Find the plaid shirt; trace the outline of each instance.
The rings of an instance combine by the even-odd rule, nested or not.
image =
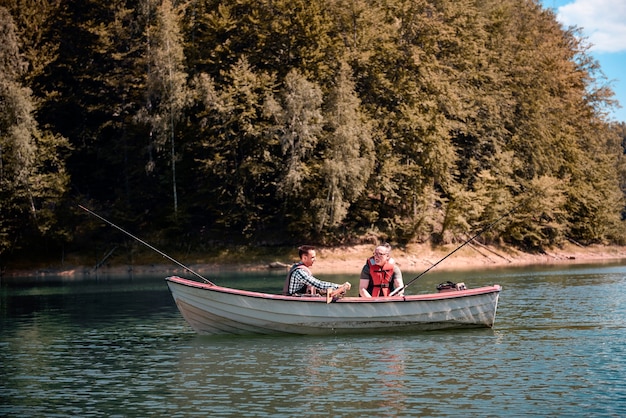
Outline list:
[[[330,288],[335,289],[339,287],[339,285],[329,282],[322,281],[314,277],[308,268],[306,268],[301,262],[293,265],[290,272],[290,277],[288,290],[288,294],[292,295],[296,293],[306,293],[305,285],[309,285],[321,290],[325,290]]]

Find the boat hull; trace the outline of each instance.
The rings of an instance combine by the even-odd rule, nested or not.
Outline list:
[[[480,327],[493,327],[501,288],[497,285],[465,290],[432,294],[373,298],[345,297],[329,303],[322,297],[294,297],[246,291],[201,283],[173,276],[165,279],[179,310],[191,327],[200,334],[292,334],[315,335],[422,331],[455,328]]]

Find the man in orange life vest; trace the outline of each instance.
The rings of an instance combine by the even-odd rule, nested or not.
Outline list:
[[[287,275],[283,291],[283,295],[289,296],[307,294],[317,294],[316,290],[325,291],[328,289],[336,289],[342,287],[347,291],[351,287],[349,282],[344,283],[343,285],[322,281],[314,277],[309,269],[316,260],[316,251],[314,246],[304,245],[298,248],[299,252],[300,261],[292,266]]]
[[[388,296],[394,290],[404,286],[401,270],[395,263],[394,259],[390,256],[391,250],[391,246],[387,242],[376,247],[373,257],[368,258],[361,272],[359,288],[359,295],[366,297]],[[403,290],[396,295],[403,296]]]

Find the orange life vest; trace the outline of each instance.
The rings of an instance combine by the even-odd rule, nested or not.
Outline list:
[[[383,296],[388,296],[390,292],[391,281],[394,271],[394,263],[387,262],[383,265],[376,265],[373,256],[366,261],[369,268],[371,278],[368,290],[372,297]]]

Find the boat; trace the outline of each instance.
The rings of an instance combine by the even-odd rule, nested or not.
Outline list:
[[[455,287],[445,286],[440,288],[438,293],[402,296],[393,294],[405,288],[517,209],[511,210],[484,228],[402,287],[395,290],[387,297],[344,297],[332,294],[322,297],[286,296],[235,289],[216,285],[173,258],[82,205],[77,206],[163,256],[204,281],[200,282],[175,276],[167,277],[166,282],[182,315],[194,330],[201,334],[294,334],[313,335],[400,332],[475,327],[493,327],[501,288],[498,284],[472,289],[448,282]]]
[[[203,335],[244,334],[262,334],[341,335],[367,333],[392,333],[462,328],[493,327],[501,286],[497,285],[468,289],[464,287],[430,294],[367,298],[361,297],[324,297],[288,296],[235,289],[178,277],[172,276],[165,279],[180,312],[189,325],[198,333]]]

